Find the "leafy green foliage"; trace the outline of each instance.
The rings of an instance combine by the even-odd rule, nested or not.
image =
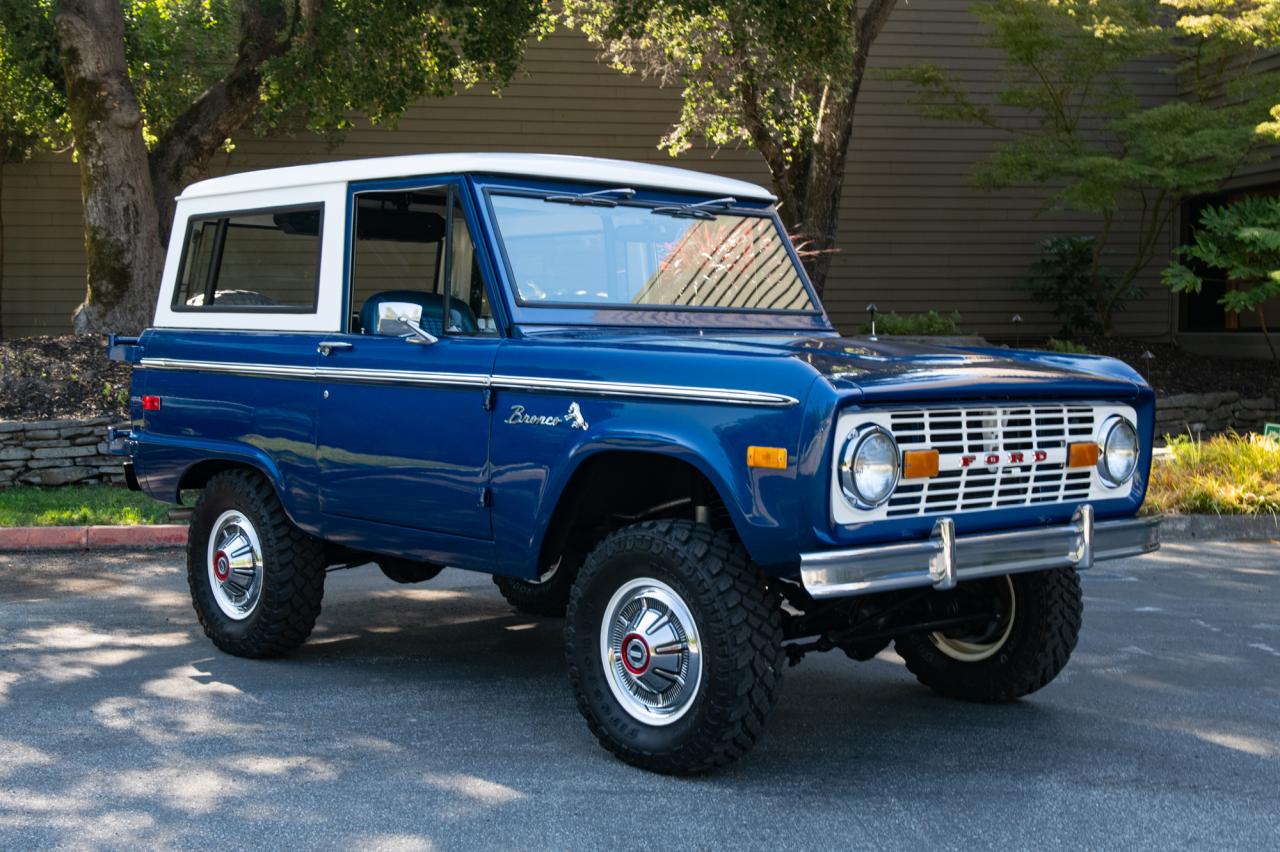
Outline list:
[[[1229,205],[1206,207],[1202,212],[1194,242],[1179,249],[1177,253],[1182,260],[1220,271],[1233,286],[1218,300],[1227,310],[1236,313],[1255,312],[1265,333],[1264,304],[1280,295],[1280,197],[1249,196]],[[1163,280],[1175,292],[1201,292],[1203,278],[1190,266],[1176,260],[1164,271]]]
[[[1280,514],[1280,442],[1257,434],[1243,435],[1229,434],[1200,441],[1188,436],[1166,436],[1170,454],[1167,458],[1157,459],[1152,468],[1146,504],[1147,511],[1158,513],[1165,512],[1257,515],[1264,514]]]
[[[1067,337],[1092,336],[1104,330],[1099,318],[1102,312],[1102,302],[1115,295],[1115,282],[1107,270],[1099,268],[1098,241],[1094,236],[1073,236],[1046,239],[1040,245],[1042,257],[1032,264],[1023,285],[1036,301],[1052,304],[1060,323],[1060,333]],[[1115,301],[1115,310],[1121,310],[1141,292],[1131,284]]]
[[[1049,338],[1045,344],[1044,349],[1051,352],[1066,354],[1073,354],[1084,355],[1091,354],[1089,348],[1083,345],[1075,343],[1069,340],[1063,340],[1055,338]]]
[[[959,312],[953,312],[948,315],[941,314],[934,309],[922,314],[899,314],[892,312],[876,315],[876,330],[878,334],[920,336],[953,336],[961,334],[960,326],[961,316]],[[860,333],[867,334],[872,330],[869,322],[860,327]]]
[[[1261,52],[1280,47],[1280,0],[1057,0],[985,0],[972,8],[990,30],[989,43],[1006,56],[1003,85],[993,102],[976,98],[939,67],[917,66],[894,75],[913,85],[915,102],[932,118],[985,125],[1007,131],[1009,136],[976,171],[977,183],[991,190],[1038,183],[1053,188],[1051,205],[1092,214],[1099,219],[1092,269],[1097,325],[1109,332],[1115,314],[1132,295],[1134,281],[1158,252],[1166,228],[1182,197],[1208,191],[1280,138],[1280,96],[1272,75],[1254,73],[1249,60]],[[1122,72],[1134,62],[1172,62],[1184,98],[1154,105],[1142,102]],[[1137,217],[1131,243],[1122,247],[1126,262],[1112,268],[1109,262],[1117,237],[1117,220],[1129,210]]]
[[[34,62],[43,57],[38,53],[31,55],[16,37],[22,35],[11,28],[0,17],[0,164],[23,161],[39,151],[59,147],[65,144],[69,133],[64,111],[65,106],[58,88],[35,67]]]
[[[0,527],[37,526],[124,525],[157,524],[167,523],[167,513],[170,507],[138,492],[104,485],[49,487],[22,486],[0,489]]]
[[[484,79],[497,88],[516,72],[528,39],[546,34],[555,22],[546,0],[498,0],[480,5],[462,0],[329,0],[323,4],[282,0],[126,0],[123,4],[129,75],[144,114],[144,137],[154,147],[203,94],[247,64],[260,75],[259,103],[246,127],[256,130],[305,128],[330,135],[348,129],[353,113],[364,113],[374,122],[391,122],[420,96],[444,96]],[[0,97],[23,108],[15,114],[52,113],[53,125],[66,128],[60,64],[53,28],[54,0],[0,0]],[[9,98],[8,75],[19,75],[15,97]],[[270,45],[251,54],[246,46],[256,41]]]

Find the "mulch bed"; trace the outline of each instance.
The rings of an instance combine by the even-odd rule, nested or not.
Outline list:
[[[18,420],[27,421],[94,417],[108,415],[127,419],[130,369],[128,365],[107,360],[105,336],[67,336],[24,338],[0,341],[0,420]]]
[[[1246,399],[1265,397],[1280,399],[1280,367],[1270,360],[1219,358],[1188,352],[1170,343],[1154,343],[1124,338],[1085,340],[1090,352],[1117,358],[1132,365],[1145,376],[1159,397],[1191,393],[1236,392]],[[1148,361],[1142,357],[1148,350],[1154,357]]]
[[[127,418],[129,366],[107,360],[104,337],[67,335],[0,341],[0,420],[34,420],[93,417],[107,415]],[[1231,390],[1245,398],[1270,397],[1280,399],[1280,370],[1270,361],[1215,358],[1187,352],[1174,345],[1127,339],[1099,339],[1085,342],[1091,352],[1116,357],[1135,366],[1145,376],[1160,396]],[[1142,357],[1148,350],[1154,356],[1149,362]]]

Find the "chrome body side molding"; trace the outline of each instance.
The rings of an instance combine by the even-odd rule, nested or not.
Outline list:
[[[1158,517],[1095,522],[1092,505],[1080,506],[1069,524],[956,537],[952,518],[939,519],[932,536],[923,541],[801,554],[801,575],[804,588],[817,600],[928,586],[942,590],[953,588],[956,583],[980,578],[1066,567],[1084,570],[1095,562],[1149,553],[1159,549]]]
[[[653,384],[509,376],[491,376],[475,373],[443,373],[403,370],[377,370],[352,368],[279,365],[239,362],[223,362],[160,358],[142,358],[139,366],[149,369],[206,372],[258,377],[369,383],[384,383],[444,387],[492,388],[537,393],[573,394],[592,396],[638,398],[780,408],[797,405],[799,401],[791,396],[758,391]]]

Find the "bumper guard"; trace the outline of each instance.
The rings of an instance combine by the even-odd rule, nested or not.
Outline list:
[[[1158,517],[1095,522],[1093,506],[1081,506],[1068,524],[988,534],[956,536],[953,518],[939,519],[930,538],[924,541],[809,553],[801,555],[801,571],[804,588],[816,599],[836,598],[933,585],[938,590],[952,589],[958,582],[988,577],[1067,567],[1085,570],[1098,561],[1148,553],[1159,549]]]

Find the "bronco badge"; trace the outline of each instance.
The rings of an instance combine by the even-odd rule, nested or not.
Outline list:
[[[576,401],[570,403],[568,411],[565,415],[537,415],[528,413],[524,405],[512,405],[509,415],[504,422],[508,424],[520,425],[558,426],[568,422],[573,429],[587,430],[589,425],[583,416],[579,405]]]

